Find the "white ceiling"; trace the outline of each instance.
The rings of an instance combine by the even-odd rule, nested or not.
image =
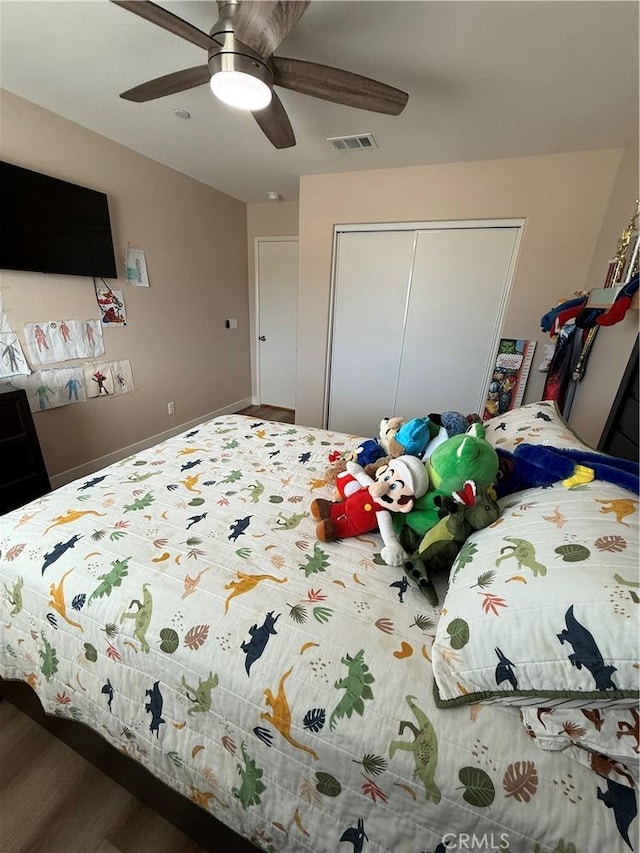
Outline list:
[[[246,202],[266,201],[267,191],[278,191],[286,201],[297,199],[299,175],[498,158],[623,146],[638,135],[638,3],[632,2],[573,0],[569,2],[432,0],[313,0],[301,21],[275,53],[336,66],[385,82],[410,93],[408,106],[397,118],[332,104],[282,89],[278,90],[297,137],[297,147],[278,151],[271,146],[251,115],[218,103],[207,85],[141,105],[119,99],[119,93],[151,78],[207,62],[205,51],[105,0],[29,2],[25,0],[0,0],[0,84],[3,88]],[[159,4],[208,33],[217,16],[216,2],[184,0]],[[378,150],[335,152],[326,137],[372,132],[380,146]],[[188,109],[191,120],[176,119],[173,109]]]

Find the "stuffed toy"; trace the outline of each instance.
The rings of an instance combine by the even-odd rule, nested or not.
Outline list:
[[[431,422],[428,417],[412,419],[398,426],[395,422],[403,419],[395,418],[383,419],[381,423],[380,436],[380,443],[387,448],[387,455],[366,466],[365,470],[370,476],[374,476],[377,469],[391,460],[403,455],[422,457],[427,446],[438,432],[440,428]]]
[[[452,498],[435,497],[435,503],[439,508],[440,520],[425,534],[416,551],[404,564],[405,573],[416,582],[421,591],[434,607],[438,602],[438,596],[432,581],[432,574],[437,571],[449,570],[471,532],[482,529],[496,521],[500,514],[500,508],[496,502],[489,494],[487,488],[477,488],[473,481],[467,481],[459,492],[454,492]]]
[[[363,467],[369,464],[374,463],[385,455],[384,449],[376,438],[365,440],[356,450],[355,459],[349,461],[354,461]]]
[[[400,530],[403,524],[408,526],[421,537],[439,521],[438,506],[435,501],[436,497],[444,498],[461,489],[467,480],[473,480],[478,487],[486,488],[494,482],[498,471],[498,457],[496,451],[485,439],[485,431],[482,423],[473,423],[466,432],[448,439],[438,446],[424,464],[429,478],[429,489],[421,498],[417,499],[412,510],[405,515],[394,519],[396,530]]]
[[[377,470],[375,480],[365,473],[361,466],[353,462],[347,462],[347,471],[336,478],[336,486],[343,500],[335,503],[321,498],[313,500],[310,507],[312,515],[317,520],[316,535],[321,542],[356,536],[379,529],[384,542],[380,557],[389,565],[402,565],[407,556],[394,531],[391,513],[406,514],[413,508],[415,500],[426,492],[429,482],[425,467],[420,460],[413,456],[401,456]]]
[[[404,451],[397,455],[405,455],[422,456],[427,445],[432,437],[430,418],[426,417],[420,418],[415,418],[402,425],[394,438],[389,441],[390,451],[393,455],[396,450],[395,444]]]
[[[499,498],[524,489],[540,486],[546,486],[561,481],[567,489],[598,479],[604,480],[626,489],[638,495],[640,484],[640,467],[637,462],[579,449],[561,449],[548,446],[522,443],[511,452],[498,448],[499,470],[494,488]]]
[[[382,458],[386,458],[386,452],[376,438],[364,440],[356,449],[342,452],[336,450],[329,453],[329,461],[331,464],[325,471],[323,477],[324,481],[330,485],[334,485],[338,476],[344,472],[348,461],[354,461],[363,466],[375,465],[376,461]],[[336,500],[341,499],[337,491],[334,498]]]
[[[329,455],[331,466],[324,471],[324,479],[327,484],[334,485],[338,476],[346,471],[347,462],[354,461],[366,468],[366,472],[373,478],[378,467],[387,464],[389,460],[403,454],[402,448],[397,448],[393,454],[390,449],[390,444],[395,438],[398,431],[404,423],[404,418],[398,417],[385,417],[380,421],[379,434],[378,438],[366,439],[355,451],[348,451],[341,453],[335,451]],[[341,495],[336,491],[333,500],[340,500]]]
[[[431,438],[422,455],[424,459],[429,458],[437,447],[449,438],[465,433],[471,424],[481,420],[478,414],[472,414],[465,416],[461,413],[456,411],[447,411],[440,413],[430,413],[428,416],[430,422]]]
[[[481,420],[479,415],[469,415],[465,416],[461,413],[456,411],[446,411],[439,414],[435,413],[429,415],[429,418],[435,421],[445,429],[448,437],[454,437],[455,435],[462,434],[467,431],[470,425]]]
[[[399,430],[404,423],[404,418],[397,416],[391,418],[387,417],[383,418],[380,423],[379,436],[379,441],[387,456],[391,454],[390,441],[395,438]]]

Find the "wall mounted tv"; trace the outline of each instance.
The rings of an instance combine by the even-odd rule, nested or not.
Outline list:
[[[107,198],[106,194],[4,162],[0,161],[0,269],[9,269],[82,276],[113,278],[117,277]]]

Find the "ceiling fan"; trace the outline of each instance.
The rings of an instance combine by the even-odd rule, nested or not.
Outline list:
[[[408,96],[405,92],[377,81],[343,70],[307,61],[274,56],[274,52],[298,22],[308,7],[310,0],[218,0],[219,16],[209,35],[154,3],[143,0],[110,0],[115,4],[207,50],[208,64],[168,74],[139,85],[121,94],[121,98],[137,102],[145,102],[209,83],[215,95],[226,103],[251,111],[261,129],[278,150],[296,145],[295,135],[283,105],[272,86],[278,86],[335,103],[390,115],[399,115],[407,104]]]

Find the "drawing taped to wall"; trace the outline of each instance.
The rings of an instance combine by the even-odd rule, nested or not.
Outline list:
[[[10,325],[9,320],[4,310],[4,306],[2,294],[0,291],[0,378],[5,377],[19,375],[28,375],[31,371],[24,354],[20,341]]]
[[[52,321],[44,321],[25,323],[23,327],[32,365],[46,364],[80,358],[92,358],[104,354],[104,345],[100,320],[96,319],[81,320],[63,319]]]
[[[88,398],[116,396],[130,392],[134,388],[131,368],[129,360],[120,360],[122,361],[92,363],[84,365],[84,374]]]
[[[111,362],[89,363],[82,366],[48,369],[37,371],[28,376],[13,376],[0,382],[0,392],[22,388],[26,391],[31,412],[40,412],[63,406],[85,402],[90,398],[119,396],[134,390],[131,366],[128,360]]]
[[[100,310],[102,323],[105,326],[127,326],[126,314],[124,298],[121,290],[114,290],[107,286],[102,287],[96,287],[96,295],[98,306]]]
[[[145,255],[143,250],[128,246],[125,257],[125,273],[127,283],[137,286],[148,287],[149,283],[147,271]]]
[[[82,367],[70,367],[72,368],[50,369],[34,372],[29,376],[15,376],[0,384],[0,391],[22,388],[26,391],[31,411],[38,412],[86,400],[86,394],[84,390],[84,375]]]
[[[504,413],[521,405],[536,345],[535,341],[527,340],[502,338],[500,341],[493,371],[486,396],[483,416],[483,420],[487,420],[493,417]]]
[[[0,332],[0,377],[20,375],[28,375],[30,371],[19,340],[14,332],[11,331],[7,332]]]

